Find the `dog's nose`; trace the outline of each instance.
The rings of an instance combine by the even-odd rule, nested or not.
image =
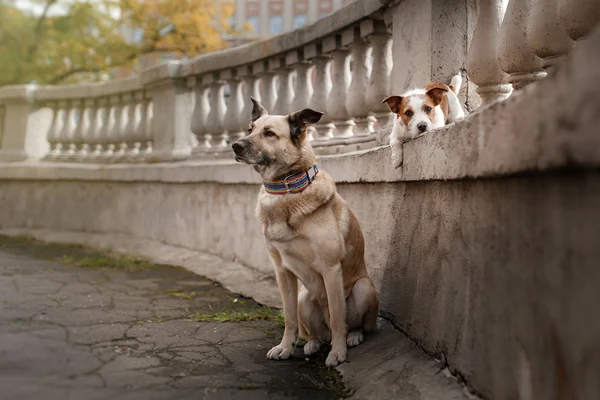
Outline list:
[[[423,122],[422,122],[417,125],[418,130],[422,133],[426,131],[427,129],[427,124]]]
[[[237,154],[241,152],[244,148],[246,143],[242,141],[237,141],[232,144],[233,151]]]

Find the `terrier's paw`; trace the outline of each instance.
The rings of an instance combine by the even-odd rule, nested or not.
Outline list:
[[[309,340],[304,346],[304,354],[308,356],[314,354],[318,352],[320,348],[320,342],[315,340]]]
[[[334,367],[346,361],[346,357],[347,351],[344,347],[344,349],[338,349],[340,350],[332,349],[330,352],[327,358],[325,363],[327,367]]]
[[[355,331],[348,333],[346,342],[348,347],[355,347],[362,343],[364,339],[364,335],[363,335],[362,331]]]
[[[280,344],[274,347],[267,353],[267,357],[268,359],[277,360],[283,360],[287,359],[291,356],[292,352],[292,348],[290,347],[285,347]]]

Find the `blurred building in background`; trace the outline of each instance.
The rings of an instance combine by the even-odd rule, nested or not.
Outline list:
[[[243,30],[246,23],[252,28],[252,32],[246,36],[251,40],[262,39],[293,30],[312,23],[349,3],[354,0],[236,0],[235,12],[231,22],[233,28],[237,31]]]

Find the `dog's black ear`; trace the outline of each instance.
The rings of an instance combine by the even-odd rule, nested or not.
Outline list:
[[[400,111],[400,105],[402,101],[403,98],[400,96],[393,95],[386,98],[382,101],[382,105],[385,102],[393,113],[398,114]]]
[[[306,125],[311,123],[315,123],[319,121],[324,113],[307,108],[300,111],[295,112],[289,115],[288,117],[290,128],[290,132],[292,141],[297,144],[301,143],[304,139],[306,135]]]
[[[252,121],[253,122],[260,118],[260,117],[268,114],[267,110],[255,99],[252,97],[250,97],[253,104],[251,119]]]

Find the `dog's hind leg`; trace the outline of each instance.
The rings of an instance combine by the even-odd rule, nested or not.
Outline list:
[[[330,332],[326,324],[322,310],[318,303],[310,298],[307,291],[302,291],[299,296],[298,312],[299,328],[299,337],[307,342],[304,346],[304,351],[305,355],[311,355],[318,352],[322,342],[330,341],[331,337]]]
[[[355,283],[351,292],[346,301],[347,311],[347,324],[349,331],[347,338],[347,343],[348,347],[354,347],[363,342],[363,332],[369,332],[377,330],[377,317],[379,304],[375,288],[371,280],[367,277],[362,277]]]

